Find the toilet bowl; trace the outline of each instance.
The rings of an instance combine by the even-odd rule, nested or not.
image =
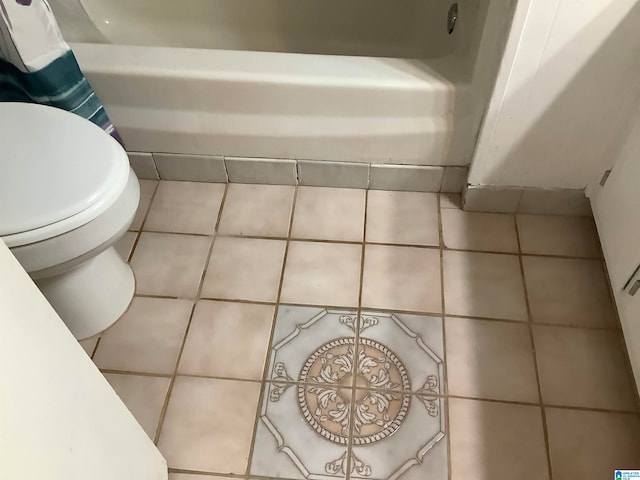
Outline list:
[[[46,106],[22,103],[0,103],[0,236],[37,285],[76,338],[84,339],[101,332],[115,322],[128,308],[135,290],[135,278],[129,265],[119,257],[113,246],[131,224],[139,202],[139,184],[122,147],[99,127],[72,113]]]

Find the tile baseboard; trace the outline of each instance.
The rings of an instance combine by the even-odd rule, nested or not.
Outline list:
[[[542,188],[508,187],[477,185],[466,185],[463,191],[462,200],[463,209],[467,211],[506,213],[541,214],[548,215],[569,215],[588,216],[592,215],[590,204],[588,199],[585,195],[584,189],[548,189]]]
[[[135,152],[127,152],[131,167],[134,171],[139,179],[152,180],[156,180],[160,179],[153,157],[151,153]]]
[[[226,157],[218,155],[192,155],[160,153],[128,152],[130,162],[139,179],[183,181],[218,183],[251,183],[281,185],[301,185],[327,187],[426,192],[462,193],[468,173],[468,166],[439,166],[417,165],[375,164],[351,162],[257,158]]]
[[[153,156],[160,179],[165,180],[219,183],[228,183],[228,178],[223,156],[186,155],[182,154],[170,154],[154,153]]]

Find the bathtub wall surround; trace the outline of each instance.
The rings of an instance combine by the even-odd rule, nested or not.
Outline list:
[[[66,28],[81,66],[101,96],[131,151],[248,158],[280,158],[385,165],[444,166],[468,166],[497,70],[516,0],[458,0],[458,20],[453,34],[447,33],[447,14],[451,3],[438,0],[410,0],[401,4],[378,0],[356,0],[328,6],[325,0],[265,0],[258,6],[248,0],[188,0],[180,2],[142,0],[138,2],[82,0],[86,15],[106,40],[96,40],[93,29]],[[50,0],[55,13],[64,0]],[[307,177],[318,177],[307,163]]]
[[[254,158],[133,152],[129,152],[130,163],[139,178],[153,180],[168,180],[223,183],[251,183],[281,185],[297,185],[384,190],[460,193],[465,185],[468,171],[468,167],[377,164],[305,160]]]

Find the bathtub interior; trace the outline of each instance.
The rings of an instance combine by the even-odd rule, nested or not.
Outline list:
[[[151,0],[49,0],[65,36],[73,45],[78,59],[124,137],[128,146],[137,151],[428,165],[468,165],[500,56],[501,42],[508,27],[507,17],[514,0],[458,0],[458,21],[452,35],[447,30],[447,13],[454,0],[407,0],[399,3],[385,0],[304,0],[185,0],[178,2]]]
[[[450,54],[460,35],[448,36],[446,22],[448,9],[453,1],[429,0],[404,0],[400,3],[383,0],[260,0],[182,0],[178,2],[150,0],[57,0],[52,2],[54,11],[59,9],[84,11],[91,22],[82,28],[76,28],[70,41],[77,42],[103,40],[112,43],[142,46],[157,46],[343,55],[382,56],[405,58],[428,58]]]

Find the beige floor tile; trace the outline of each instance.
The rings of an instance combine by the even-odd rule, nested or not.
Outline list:
[[[151,440],[154,440],[156,433],[161,413],[168,391],[171,379],[167,377],[139,376],[135,375],[113,374],[105,374],[105,377],[117,394],[145,431]]]
[[[497,318],[527,321],[527,311],[518,256],[471,252],[445,251],[443,255],[444,259],[444,285],[445,307],[447,314]]]
[[[361,254],[362,249],[360,245],[292,241],[289,246],[283,282],[281,303],[296,303],[318,305],[345,306],[358,306]]]
[[[619,333],[615,331],[546,326],[535,325],[534,336],[543,402],[547,404],[621,410],[630,410],[634,408],[634,401],[626,361],[624,357],[622,339]]]
[[[442,209],[446,208],[461,209],[461,195],[452,193],[440,193],[440,205]]]
[[[460,318],[446,318],[447,374],[449,393],[454,395],[510,401],[539,402],[538,388],[529,328],[523,324]]]
[[[441,210],[444,245],[448,248],[455,249],[488,251],[510,253],[518,253],[518,246],[514,215],[507,214],[466,212],[461,210],[445,208]]]
[[[259,383],[188,377],[176,377],[159,439],[158,447],[167,460],[169,468],[239,474],[245,474],[251,444],[260,388]]]
[[[213,234],[225,189],[225,184],[194,182],[160,181],[158,188],[143,228],[147,231],[153,231],[183,233],[200,234],[208,235]]]
[[[286,242],[281,240],[275,240],[217,237],[214,243],[201,294],[204,297],[271,302],[276,302],[285,250]]]
[[[274,311],[272,306],[210,301],[200,301],[196,306],[178,369],[178,373],[255,380],[261,380],[262,378]]]
[[[230,184],[228,190],[218,232],[225,235],[234,235],[280,237],[287,237],[288,233],[295,190],[294,186],[245,184]]]
[[[192,302],[187,300],[135,297],[129,309],[117,323],[102,334],[102,338],[94,356],[94,361],[100,369],[169,374],[174,372],[179,352],[191,314]]]
[[[578,216],[527,215],[521,214],[516,216],[522,252],[528,254],[559,255],[581,257],[600,257],[600,250],[595,225],[592,217]]]
[[[549,478],[541,411],[539,407],[460,399],[449,399],[451,465],[451,480],[480,480],[543,480]]]
[[[602,327],[615,327],[617,323],[602,263],[598,260],[565,259],[523,256],[523,264],[527,291],[533,322],[579,326]]]
[[[99,334],[92,337],[79,341],[80,344],[90,358],[93,355],[95,348],[100,337],[100,335]]]
[[[303,239],[316,239],[346,241],[362,241],[364,230],[365,200],[366,190],[354,189],[300,186],[298,190],[292,228],[292,238]]]
[[[209,251],[211,239],[203,236],[193,236],[145,232],[141,234],[135,251],[130,262],[136,277],[136,290],[138,294],[182,297],[193,298],[197,292]]]
[[[441,312],[440,261],[440,252],[435,249],[374,245],[367,245],[365,251],[362,303],[363,307],[426,312]]]
[[[620,469],[640,469],[640,423],[636,415],[615,413],[548,408],[545,410],[549,440],[549,445],[553,476],[554,480],[597,480],[614,478],[614,471]]]
[[[127,231],[116,243],[114,246],[117,252],[124,261],[127,262],[130,256],[133,249],[134,244],[138,234],[137,232]]]
[[[439,245],[439,235],[437,201],[437,194],[431,193],[388,191],[377,191],[373,190],[368,192],[366,230],[366,241],[369,242],[435,246]]]
[[[140,200],[136,214],[129,228],[131,230],[140,230],[143,221],[147,213],[154,193],[158,184],[158,180],[139,180],[140,188]]]

